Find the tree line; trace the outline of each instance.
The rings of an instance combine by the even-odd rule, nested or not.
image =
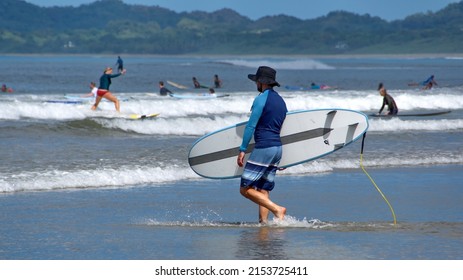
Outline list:
[[[102,0],[77,7],[40,7],[21,0],[2,0],[0,8],[3,12],[0,18],[0,53],[52,53],[65,54],[98,53],[169,54],[354,54],[441,53],[459,53],[463,44],[463,2],[451,4],[439,11],[415,14],[399,20],[389,22],[378,17],[341,11],[336,11],[315,19],[303,20],[294,17],[283,15],[263,17],[257,20],[252,20],[230,9],[223,9],[211,13],[201,12],[179,13],[157,6],[129,5],[120,0]]]

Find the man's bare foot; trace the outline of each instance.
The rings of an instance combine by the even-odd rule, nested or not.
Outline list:
[[[284,207],[280,207],[280,208],[275,214],[275,215],[279,220],[283,220],[285,216],[286,212],[286,208]]]

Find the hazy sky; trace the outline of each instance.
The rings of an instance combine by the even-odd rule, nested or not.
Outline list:
[[[240,14],[248,17],[254,20],[267,15],[273,15],[284,14],[293,16],[302,19],[311,19],[323,16],[332,11],[343,10],[363,15],[368,13],[372,16],[378,16],[386,20],[402,19],[409,15],[417,13],[425,13],[429,11],[435,12],[447,6],[448,4],[460,2],[460,0],[262,0],[258,1],[248,0],[122,0],[127,4],[139,4],[151,6],[160,6],[177,12],[190,11],[196,10],[210,12],[218,10],[222,8],[230,8],[236,11]],[[52,6],[77,6],[94,2],[96,0],[24,0],[27,2],[41,6],[47,7]]]

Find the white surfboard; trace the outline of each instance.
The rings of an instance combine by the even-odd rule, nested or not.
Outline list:
[[[119,119],[134,120],[138,120],[153,119],[160,115],[160,113],[144,114],[129,114],[121,113],[114,111],[97,111],[92,113],[92,117],[107,119]]]
[[[167,81],[168,84],[175,87],[179,89],[188,89],[188,87],[177,83],[171,81]]]
[[[146,115],[132,114],[127,117],[130,119],[136,120],[141,119],[143,120],[144,119],[154,118],[157,117],[160,113],[156,113],[152,114],[144,114]]]
[[[418,113],[399,113],[395,115],[386,115],[370,114],[369,117],[380,118],[384,118],[403,117],[422,117],[435,116],[447,114],[452,112],[449,110],[445,111],[437,111]]]
[[[212,99],[226,97],[230,96],[227,94],[215,94],[206,93],[202,94],[169,94],[171,97],[179,99]]]
[[[369,125],[367,116],[360,112],[343,109],[320,109],[288,112],[280,134],[283,147],[283,154],[280,164],[280,168],[286,168],[325,156],[355,141],[367,131]],[[188,157],[189,164],[195,173],[206,178],[221,179],[240,177],[244,169],[238,166],[236,161],[247,121],[208,134],[197,140],[190,149]],[[254,147],[254,139],[252,139],[246,152],[245,161]]]

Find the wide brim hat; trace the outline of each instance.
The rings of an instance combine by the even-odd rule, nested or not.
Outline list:
[[[279,88],[280,84],[276,81],[276,72],[273,68],[266,66],[260,66],[257,70],[256,74],[249,74],[248,77],[251,81],[258,82],[272,86],[278,86]]]

